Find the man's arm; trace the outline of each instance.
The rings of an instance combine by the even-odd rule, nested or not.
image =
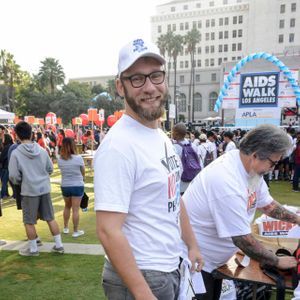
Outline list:
[[[189,218],[183,201],[181,198],[180,203],[181,203],[180,212],[180,221],[182,236],[182,240],[184,241],[188,248],[188,254],[189,258],[192,263],[192,271],[201,271],[201,270],[203,266],[203,261],[194,233],[190,224]]]
[[[126,214],[122,213],[102,211],[96,211],[96,225],[98,238],[101,242],[110,261],[117,272],[136,300],[155,300],[156,298],[138,268],[129,243],[122,231],[123,224],[126,218]]]
[[[277,201],[273,200],[270,204],[259,209],[265,214],[270,217],[284,221],[290,222],[291,223],[300,225],[300,216],[290,211],[285,208],[280,204]]]
[[[19,169],[18,168],[18,162],[14,154],[12,153],[11,159],[10,159],[8,167],[9,173],[9,178],[12,183],[16,185],[21,183],[22,178],[21,173]]]
[[[291,268],[296,267],[297,263],[296,258],[287,256],[285,257],[278,257],[272,252],[265,248],[262,243],[255,239],[251,233],[246,235],[232,237],[233,243],[244,252],[247,256],[260,262],[265,265],[278,267],[280,269],[287,269]]]

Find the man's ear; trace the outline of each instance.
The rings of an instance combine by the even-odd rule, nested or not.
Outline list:
[[[122,97],[124,97],[125,93],[124,92],[124,88],[120,78],[118,78],[115,80],[115,84],[118,94]]]

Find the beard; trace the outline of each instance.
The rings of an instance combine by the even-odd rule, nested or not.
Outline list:
[[[249,178],[248,181],[248,187],[251,192],[255,191],[263,175],[255,173],[252,173]]]
[[[164,93],[160,102],[160,104],[157,108],[153,109],[145,109],[141,106],[137,104],[134,98],[130,96],[126,87],[124,85],[124,89],[125,97],[127,103],[130,107],[139,117],[148,121],[153,121],[158,119],[164,115],[165,109],[164,107],[167,100],[168,95],[167,92]]]

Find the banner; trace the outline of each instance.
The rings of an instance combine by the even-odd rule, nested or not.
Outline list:
[[[236,73],[236,75],[230,84],[226,92],[228,94],[223,97],[222,108],[225,109],[234,109],[244,106],[240,106],[242,92],[240,86],[242,86],[241,82],[241,78],[247,76],[251,75],[264,76],[268,76],[265,74],[279,74],[279,78],[277,78],[277,84],[278,88],[277,95],[277,103],[278,107],[296,107],[296,97],[293,89],[291,85],[282,72],[263,72],[261,73],[252,73],[246,74]],[[261,94],[265,93],[266,89],[263,90],[262,87],[258,87],[258,90],[254,91],[254,90],[250,91],[250,87],[246,95],[251,95],[257,97],[257,93],[260,91]],[[292,69],[291,72],[292,78],[298,83],[298,69]],[[229,73],[224,73],[224,82],[226,79]],[[244,107],[248,107],[251,105],[249,103],[245,103]],[[251,84],[259,84],[254,78],[254,82]],[[272,105],[270,103],[266,103],[268,108]],[[261,105],[264,103],[256,103]],[[249,84],[251,82],[246,82]],[[268,87],[272,88],[271,86]]]
[[[269,72],[267,73],[255,73],[241,74],[240,83],[240,89],[239,106],[240,108],[251,107],[277,107],[278,99],[278,86],[279,72]]]
[[[266,107],[260,108],[252,108],[248,107],[250,108],[240,108],[236,109],[235,124],[236,127],[254,127],[261,124],[272,124],[278,126],[280,126],[281,114],[281,108],[275,107],[277,108],[264,108]]]
[[[176,109],[175,104],[169,104],[169,118],[171,119],[175,119],[176,113]]]

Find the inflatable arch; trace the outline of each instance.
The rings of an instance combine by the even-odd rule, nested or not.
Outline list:
[[[260,53],[255,53],[248,56],[239,61],[232,69],[228,75],[226,79],[220,92],[214,108],[215,111],[218,112],[220,108],[224,98],[227,94],[227,90],[229,87],[237,72],[239,72],[241,68],[249,62],[258,59],[264,59],[272,63],[278,67],[283,73],[291,85],[293,89],[296,99],[298,106],[300,106],[300,89],[287,66],[286,66],[276,57],[270,54],[263,52],[258,52]]]

